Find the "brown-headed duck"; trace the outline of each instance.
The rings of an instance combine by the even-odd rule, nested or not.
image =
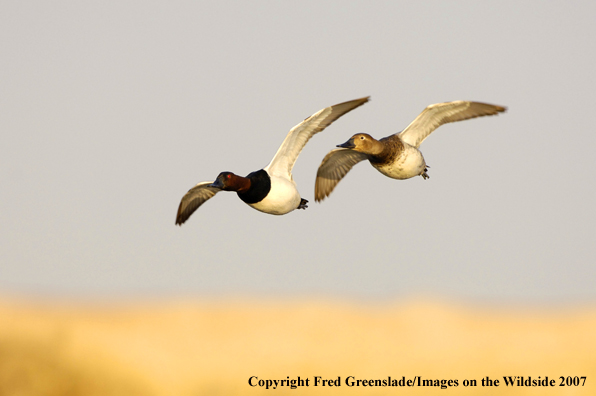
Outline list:
[[[310,138],[315,134],[322,131],[333,122],[343,115],[367,102],[370,97],[365,97],[324,108],[306,119],[291,129],[270,163],[264,168],[251,173],[244,177],[238,176],[231,172],[221,172],[215,181],[203,182],[199,183],[188,191],[182,198],[178,210],[175,224],[181,225],[204,203],[220,191],[235,191],[241,200],[258,211],[276,215],[286,214],[296,209],[306,209],[308,200],[301,198],[292,176],[292,169],[301,151]]]
[[[435,129],[444,124],[484,116],[495,115],[507,109],[503,107],[479,102],[461,101],[448,102],[430,105],[409,125],[403,131],[378,140],[365,133],[355,134],[346,142],[337,146],[338,148],[331,151],[325,156],[318,170],[315,183],[315,200],[320,201],[329,196],[339,182],[355,164],[367,159],[374,168],[386,176],[396,179],[406,179],[421,175],[425,179],[429,178],[427,171],[427,166],[422,154],[418,149],[420,145]]]

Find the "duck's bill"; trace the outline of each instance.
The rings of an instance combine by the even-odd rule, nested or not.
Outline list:
[[[211,187],[223,189],[224,187],[224,186],[220,179],[218,178],[211,184],[207,187]]]
[[[338,147],[345,148],[347,149],[351,149],[356,147],[353,142],[353,140],[352,138],[350,139],[344,143],[339,145],[336,146]]]

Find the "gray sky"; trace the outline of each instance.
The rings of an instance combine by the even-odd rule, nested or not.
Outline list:
[[[0,293],[46,293],[73,296],[195,295],[320,296],[361,299],[394,298],[422,295],[478,301],[565,302],[596,301],[595,135],[593,125],[596,59],[596,3],[552,1],[358,2],[353,1],[151,2],[10,2],[0,8]],[[357,165],[322,204],[314,203],[314,177],[325,153],[358,131],[381,137],[403,130],[428,104],[460,99],[482,101],[509,107],[505,114],[441,126],[420,147],[430,167],[430,181],[419,177],[401,182],[386,178],[366,163]],[[301,195],[311,202],[308,210],[275,217],[252,210],[233,193],[222,193],[205,204],[180,228],[173,224],[181,196],[198,181],[212,180],[225,169],[243,175],[267,165],[291,127],[323,107],[371,94],[371,102],[341,118],[307,144],[293,170]]]

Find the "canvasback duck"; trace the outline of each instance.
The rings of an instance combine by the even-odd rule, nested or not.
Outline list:
[[[378,140],[365,133],[355,134],[346,142],[337,146],[338,148],[331,151],[325,156],[318,170],[315,183],[315,200],[318,202],[329,196],[339,182],[355,164],[367,159],[374,168],[386,176],[396,179],[406,179],[418,176],[428,179],[427,166],[422,154],[418,149],[420,145],[435,129],[444,124],[484,116],[495,115],[507,109],[503,107],[479,102],[461,101],[448,102],[430,105],[409,125],[403,131]]]
[[[310,138],[315,134],[322,131],[333,122],[343,115],[367,102],[370,97],[365,97],[331,106],[323,109],[309,117],[291,129],[270,163],[264,168],[251,173],[244,177],[238,176],[231,172],[221,172],[215,181],[202,182],[193,187],[182,197],[178,210],[175,224],[181,225],[204,203],[220,191],[235,191],[241,200],[258,211],[276,215],[286,214],[296,209],[306,209],[308,201],[300,196],[292,176],[292,169],[301,151]]]

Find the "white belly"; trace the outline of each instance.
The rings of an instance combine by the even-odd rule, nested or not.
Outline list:
[[[425,160],[419,150],[412,146],[405,144],[404,152],[391,163],[382,165],[372,164],[379,172],[391,178],[398,179],[408,179],[420,175],[424,170],[426,166]]]
[[[264,199],[257,203],[249,205],[255,209],[262,212],[277,215],[281,215],[289,213],[298,207],[301,201],[301,198],[294,181],[276,176],[271,176],[271,189],[267,196]]]

